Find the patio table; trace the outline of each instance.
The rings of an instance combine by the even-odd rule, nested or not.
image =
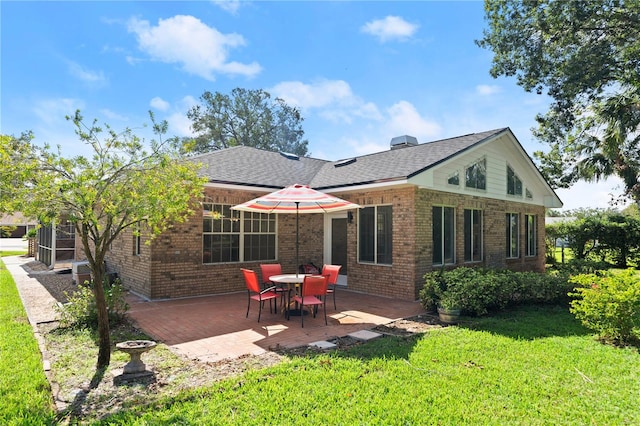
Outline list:
[[[288,320],[290,315],[301,315],[302,313],[300,309],[296,307],[295,309],[290,309],[291,299],[291,289],[295,290],[303,283],[305,276],[308,276],[312,274],[303,274],[300,273],[296,274],[288,274],[272,275],[269,279],[270,281],[288,285],[288,293],[287,302],[285,310],[286,315]]]

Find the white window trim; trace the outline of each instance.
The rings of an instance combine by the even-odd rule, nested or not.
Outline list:
[[[526,192],[526,188],[523,181],[520,177],[516,172],[514,167],[507,163],[506,176],[505,175],[506,181],[506,195],[511,198],[513,198],[522,199],[525,195]],[[509,182],[508,178],[509,174],[509,169],[511,169],[515,178],[517,178],[520,182],[522,190],[522,194],[515,194],[517,193],[511,194],[509,192]],[[514,191],[515,193],[515,189],[514,187]]]
[[[431,215],[432,227],[433,225],[433,207],[449,208],[453,208],[453,234],[453,257],[452,262],[448,263],[444,262],[444,248],[445,248],[444,241],[442,241],[442,251],[441,255],[443,262],[439,263],[433,263],[433,255],[432,258],[432,266],[440,266],[455,265],[457,260],[456,261],[456,256],[457,226],[456,207],[449,205],[440,205],[436,204],[431,207],[432,217]],[[442,229],[442,234],[444,238],[444,229]],[[442,225],[444,227],[444,219]],[[443,214],[443,220],[444,216]]]
[[[468,210],[473,211],[479,211],[480,213],[480,259],[476,260],[464,260],[465,263],[469,264],[474,263],[478,263],[483,262],[484,258],[484,212],[482,209],[464,208],[463,211],[463,222],[464,220],[464,211]],[[470,245],[473,247],[473,239]],[[463,235],[464,233],[464,222],[463,224]],[[472,238],[473,238],[473,231],[471,234]]]
[[[514,214],[518,219],[517,230],[516,232],[517,244],[516,243],[517,251],[516,256],[511,256],[511,252],[508,254],[510,255],[505,257],[508,259],[519,259],[520,257],[520,225],[521,227],[520,220],[520,215],[519,213],[511,212],[507,212],[506,215],[509,215],[509,230],[511,230],[511,219]],[[509,243],[509,249],[511,246],[511,238],[514,236],[510,234]]]
[[[360,230],[361,222],[358,218],[357,241],[357,263],[360,264],[372,265],[381,266],[386,266],[390,267],[393,266],[393,246],[391,255],[392,259],[392,263],[379,263],[378,260],[378,249],[377,251],[378,243],[378,236],[377,232],[374,232],[374,259],[373,261],[364,261],[360,259]],[[377,208],[382,207],[391,206],[392,210],[392,223],[393,221],[393,204],[375,204],[373,205],[366,205],[361,208],[375,208],[374,221],[374,231],[377,229]],[[391,237],[393,240],[393,230]]]
[[[537,215],[529,214],[525,214],[525,234],[526,242],[525,253],[525,257],[532,258],[536,257],[538,254],[537,229],[538,220]],[[529,217],[533,217],[533,230],[532,228],[533,233],[534,249],[534,254],[529,254],[529,232],[532,229],[529,227],[528,220]]]
[[[487,190],[488,179],[487,172],[487,158],[488,157],[484,156],[466,165],[463,170],[462,177],[464,181],[464,189],[471,191],[486,192]],[[466,175],[469,168],[483,161],[485,166],[484,169],[484,174],[485,188],[479,188],[467,186],[467,182]]]
[[[238,247],[239,252],[237,261],[216,262],[202,263],[204,265],[211,265],[234,264],[244,263],[248,262],[273,261],[278,259],[278,215],[274,213],[275,227],[274,236],[275,234],[275,255],[274,259],[244,260],[244,250],[245,246],[244,235],[251,235],[257,233],[249,233],[244,231],[245,211],[238,211],[239,215],[239,232],[227,232],[229,233],[219,232],[202,232],[203,241],[205,235],[239,235],[239,240]],[[231,207],[233,204],[222,203],[206,200],[202,203]],[[201,249],[204,250],[204,240],[201,245]],[[261,233],[265,235],[270,235],[273,233]]]

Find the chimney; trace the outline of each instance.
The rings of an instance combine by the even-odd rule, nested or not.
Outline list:
[[[391,139],[390,146],[391,150],[407,147],[413,146],[417,146],[418,144],[417,138],[407,135],[399,136]]]

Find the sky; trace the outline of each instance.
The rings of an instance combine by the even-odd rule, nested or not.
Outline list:
[[[129,127],[140,136],[151,139],[149,111],[169,124],[168,136],[192,136],[187,111],[197,104],[205,91],[229,94],[235,88],[262,89],[300,110],[311,157],[337,160],[389,149],[390,139],[402,135],[413,135],[421,143],[509,126],[528,154],[548,148],[532,137],[536,114],[545,112],[550,102],[546,96],[527,93],[511,78],[492,78],[489,73],[493,53],[474,44],[486,27],[482,1],[441,1],[351,1],[83,1],[1,1],[0,6],[0,134],[16,135],[32,130],[37,144],[60,145],[63,156],[90,155],[91,151],[76,137],[72,123],[64,119],[79,109],[89,124],[95,119],[118,131]],[[608,208],[609,194],[621,193],[617,178],[598,183],[580,183],[568,190],[556,190],[566,210],[587,207]]]

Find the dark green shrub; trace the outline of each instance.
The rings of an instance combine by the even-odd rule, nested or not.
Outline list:
[[[580,259],[574,258],[563,264],[557,264],[553,266],[553,269],[566,274],[571,274],[573,275],[578,274],[601,273],[612,268],[612,265],[604,261],[597,261],[586,259]]]
[[[629,269],[622,272],[614,273],[610,272],[603,275],[589,274],[576,275],[569,280],[578,286],[571,295],[576,298],[571,303],[570,311],[588,328],[594,331],[604,340],[618,344],[637,342],[640,338],[640,278],[635,270]]]
[[[444,280],[444,271],[440,270],[425,274],[424,279],[425,279],[425,283],[423,287],[419,292],[419,298],[422,305],[427,312],[433,312],[437,309],[437,304],[442,294],[446,287]]]
[[[94,294],[89,285],[80,285],[78,290],[72,294],[65,293],[69,303],[63,305],[58,308],[60,315],[60,322],[63,327],[83,327],[96,328],[98,324],[97,312]],[[121,322],[124,318],[129,307],[125,300],[125,290],[118,278],[111,284],[105,283],[104,288],[110,326],[113,326]]]
[[[568,273],[556,271],[551,271],[544,274],[533,272],[523,272],[513,273],[513,279],[518,280],[518,297],[511,300],[516,303],[539,303],[550,304],[555,303],[568,304],[570,299],[568,293],[573,290],[573,285],[568,280],[570,275]]]
[[[436,306],[461,309],[465,313],[471,315],[483,315],[494,309],[502,309],[511,304],[526,303],[569,303],[568,292],[574,288],[567,280],[568,274],[556,272],[549,274],[545,274],[530,272],[514,272],[509,270],[487,269],[461,267],[447,271],[436,271],[425,274],[425,284],[419,293],[421,302],[427,311],[432,311]]]

